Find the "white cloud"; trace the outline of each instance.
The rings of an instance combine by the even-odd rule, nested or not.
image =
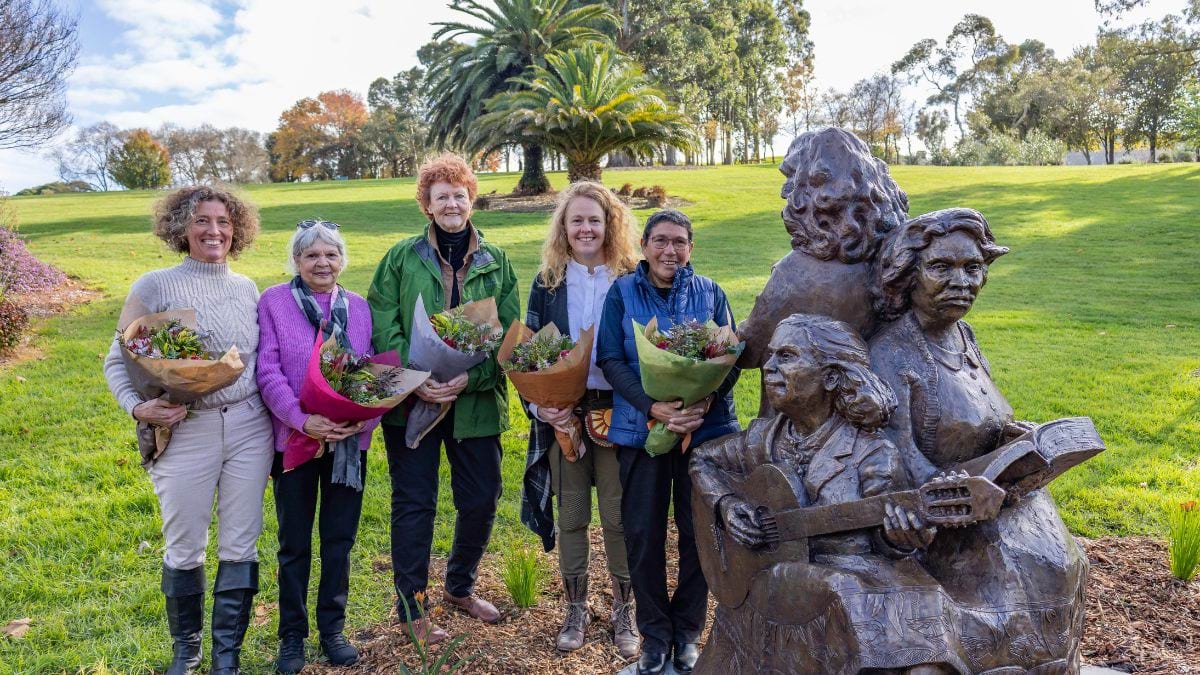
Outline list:
[[[114,106],[126,103],[134,99],[135,95],[126,90],[110,88],[98,88],[72,87],[68,93],[69,104],[74,109],[95,106]]]

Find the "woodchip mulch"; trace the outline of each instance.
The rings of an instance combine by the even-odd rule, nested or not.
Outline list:
[[[1085,663],[1150,675],[1183,675],[1200,672],[1200,578],[1186,585],[1174,580],[1168,572],[1165,543],[1144,537],[1081,539],[1091,561],[1083,655]],[[523,610],[513,606],[499,576],[499,557],[490,553],[481,566],[478,592],[495,603],[504,615],[498,625],[484,625],[459,612],[435,607],[436,621],[452,635],[462,637],[452,655],[472,658],[461,672],[482,674],[519,673],[555,674],[615,673],[627,664],[613,649],[609,614],[612,602],[599,528],[593,528],[591,537],[592,549],[589,596],[594,618],[588,630],[586,647],[569,654],[558,653],[553,644],[563,615],[561,593],[557,586],[557,561],[552,554],[543,556],[544,568],[554,571],[538,606]],[[393,623],[364,630],[352,636],[364,654],[358,672],[396,672],[401,662],[413,668],[419,664],[416,652],[400,629]],[[431,597],[440,598],[444,560],[433,561]],[[317,663],[304,672],[335,674],[347,672]],[[435,659],[444,647],[440,645],[432,649]],[[710,599],[709,621],[711,625],[713,605]],[[674,569],[667,576],[673,581]]]

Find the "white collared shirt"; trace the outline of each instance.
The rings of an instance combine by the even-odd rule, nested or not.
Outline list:
[[[602,316],[606,295],[613,282],[606,265],[599,265],[589,272],[587,267],[577,262],[573,259],[569,259],[566,266],[567,307],[570,326],[569,330],[571,339],[577,341],[582,330],[590,326],[598,326]],[[600,389],[611,390],[611,386],[596,363],[596,355],[599,341],[597,336],[593,343],[590,369],[587,382],[588,389]]]

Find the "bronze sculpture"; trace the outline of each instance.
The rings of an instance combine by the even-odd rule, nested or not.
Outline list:
[[[1104,448],[1087,419],[1063,420],[1039,428],[1014,420],[1012,409],[991,378],[990,369],[968,324],[962,321],[986,280],[988,265],[1008,249],[997,246],[985,218],[972,209],[948,209],[913,218],[893,234],[879,254],[876,299],[881,318],[891,322],[870,340],[872,369],[895,390],[899,404],[886,432],[903,457],[911,480],[920,481],[956,465],[973,472],[991,472],[1010,495],[999,517],[971,527],[940,533],[921,557],[924,566],[959,608],[960,632],[971,673],[1077,673],[1087,560],[1061,520],[1052,498],[1042,487],[1060,473]],[[1018,459],[1001,456],[1032,444],[1038,452]],[[1056,427],[1064,433],[1063,439],[1041,441],[1040,435]],[[1031,459],[1040,466],[1019,466]]]
[[[829,316],[846,322],[868,339],[878,324],[871,306],[869,271],[881,238],[904,222],[908,209],[908,198],[892,179],[884,162],[872,156],[866,144],[849,132],[835,127],[801,134],[791,144],[780,169],[786,177],[780,196],[788,201],[781,213],[794,249],[776,263],[767,282],[746,319],[739,326],[739,334],[746,345],[738,364],[741,368],[760,368],[765,360],[766,346],[779,322],[795,312]],[[764,394],[760,416],[770,416]]]
[[[1104,448],[1088,418],[1065,419],[1038,426],[1015,420],[964,317],[986,279],[987,265],[1008,250],[996,245],[985,218],[971,209],[951,209],[914,218],[886,235],[873,270],[874,317],[887,322],[870,341],[870,356],[852,326],[823,317],[796,315],[781,322],[764,353],[764,396],[780,415],[753,421],[747,430],[698,447],[692,463],[697,544],[705,574],[720,604],[712,634],[696,669],[703,673],[974,674],[998,675],[1078,673],[1086,560],[1066,530],[1044,485]]]

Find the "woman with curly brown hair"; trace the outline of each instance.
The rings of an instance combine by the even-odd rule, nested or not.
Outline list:
[[[616,448],[595,428],[594,420],[612,409],[612,387],[595,361],[596,347],[594,343],[586,393],[580,408],[556,409],[527,405],[532,420],[522,498],[521,520],[541,537],[546,550],[554,548],[556,531],[560,540],[559,565],[567,601],[567,612],[556,642],[557,648],[568,652],[582,647],[591,617],[588,601],[589,524],[592,516],[592,486],[596,489],[608,567],[613,587],[612,636],[619,653],[626,658],[636,657],[640,641],[634,621],[632,591],[620,509],[622,494]],[[600,183],[580,180],[560,192],[543,249],[541,266],[530,291],[525,324],[535,332],[551,322],[576,340],[588,326],[598,326],[607,294],[615,279],[634,270],[638,262],[633,217],[628,208]],[[567,460],[555,439],[554,428],[565,429],[573,417],[582,414],[587,433],[583,439],[584,451],[574,460]]]
[[[177,425],[167,449],[148,469],[162,512],[164,543],[162,585],[175,655],[167,672],[176,675],[191,672],[200,665],[205,580],[204,563],[214,498],[217,502],[219,563],[213,591],[211,673],[233,675],[238,672],[241,647],[258,581],[257,540],[263,525],[263,495],[274,455],[272,425],[256,386],[255,365],[259,336],[256,308],[259,294],[253,280],[230,271],[228,263],[252,242],[260,229],[256,208],[221,188],[192,185],[169,193],[156,207],[154,232],[174,251],[186,255],[179,265],[146,273],[133,282],[118,322],[119,329],[145,314],[188,308],[195,309],[199,329],[221,348],[236,346],[246,368],[234,383],[194,402],[189,409],[157,399],[143,400],[127,376],[118,341],[114,340],[104,364],[105,377],[120,406],[137,420],[160,426]]]

